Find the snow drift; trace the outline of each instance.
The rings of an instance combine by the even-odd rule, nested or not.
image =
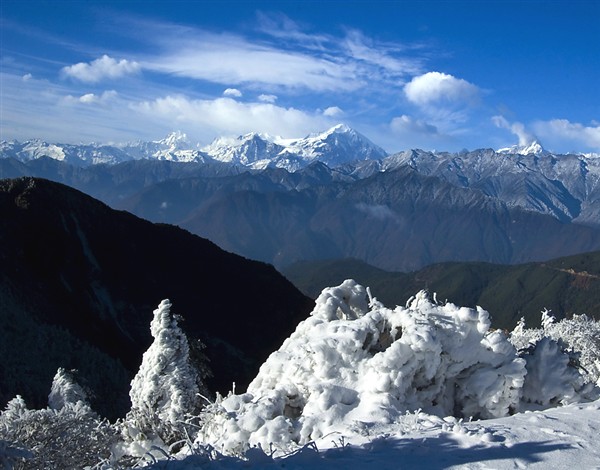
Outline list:
[[[231,454],[241,454],[250,447],[259,446],[284,451],[295,445],[303,445],[330,433],[358,431],[376,423],[391,423],[409,411],[421,410],[434,415],[485,418],[506,416],[518,408],[526,373],[525,364],[502,331],[491,331],[488,313],[480,308],[474,309],[431,301],[425,292],[421,292],[407,302],[406,307],[387,308],[371,296],[367,289],[348,279],[341,286],[325,289],[317,300],[313,312],[263,365],[245,394],[229,396],[206,408],[202,416],[203,425],[196,443],[209,443],[220,451]]]

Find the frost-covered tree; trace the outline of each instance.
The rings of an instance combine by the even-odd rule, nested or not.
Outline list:
[[[560,343],[562,353],[569,357],[568,363],[573,368],[577,368],[586,383],[591,383],[600,386],[600,322],[594,320],[585,315],[575,315],[571,318],[555,321],[547,311],[542,311],[542,328],[534,328],[530,329],[525,327],[524,321],[520,322],[511,333],[509,338],[518,350],[527,351],[545,337],[550,338]]]
[[[185,422],[199,411],[201,404],[201,394],[207,393],[203,384],[203,371],[193,363],[190,354],[190,345],[185,334],[178,324],[178,318],[171,314],[171,304],[169,300],[163,300],[154,312],[154,316],[150,326],[151,334],[155,340],[144,354],[139,370],[131,383],[130,396],[132,407],[126,418],[127,432],[130,438],[151,440],[158,438],[165,444],[170,444],[182,438],[184,434]]]
[[[74,377],[75,371],[68,371],[63,368],[59,368],[53,379],[51,390],[48,399],[48,404],[51,409],[58,410],[62,409],[68,404],[76,405],[79,402],[88,405],[88,395],[80,385],[76,381]]]

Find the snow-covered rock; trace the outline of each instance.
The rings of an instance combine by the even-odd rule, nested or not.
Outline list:
[[[231,454],[240,454],[250,447],[259,445],[266,449],[270,446],[284,450],[292,445],[302,445],[333,432],[344,432],[357,427],[393,422],[406,412],[420,409],[439,416],[448,415],[483,418],[506,416],[518,407],[525,375],[525,361],[517,357],[515,349],[502,331],[490,331],[490,320],[487,311],[434,302],[422,291],[405,306],[388,309],[367,294],[366,289],[350,279],[337,287],[325,289],[317,300],[314,311],[264,364],[244,395],[231,395],[211,406],[202,414],[203,425],[197,442],[208,443]]]

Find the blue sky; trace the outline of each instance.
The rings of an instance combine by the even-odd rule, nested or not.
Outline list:
[[[600,0],[426,1],[375,0],[371,1],[189,1],[2,0],[0,58],[1,140],[40,138],[54,142],[115,142],[159,139],[174,129],[184,131],[192,142],[209,143],[214,137],[257,131],[285,137],[301,137],[342,122],[360,131],[390,152],[413,148],[453,150],[526,144],[537,138],[548,150],[600,152]]]

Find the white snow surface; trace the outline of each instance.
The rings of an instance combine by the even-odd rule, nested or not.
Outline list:
[[[198,450],[198,454],[179,461],[160,462],[155,468],[178,470],[204,469],[209,470],[242,469],[336,469],[343,470],[452,469],[473,470],[494,469],[498,470],[527,469],[542,470],[555,469],[597,469],[600,465],[600,448],[597,444],[600,421],[600,400],[541,411],[519,413],[509,417],[469,422],[448,418],[442,418],[420,412],[403,414],[395,423],[375,425],[364,430],[363,434],[345,438],[338,434],[330,434],[286,456],[275,458],[269,457],[270,450],[251,449],[244,458],[219,456],[215,450],[210,452]]]
[[[525,375],[525,361],[517,356],[515,349],[502,331],[491,331],[488,313],[480,308],[474,309],[432,302],[424,291],[408,302],[406,307],[387,308],[375,299],[366,300],[367,291],[353,280],[347,280],[341,286],[325,289],[317,300],[314,311],[263,365],[244,395],[231,395],[209,407],[203,416],[204,424],[196,441],[211,445],[227,454],[240,455],[250,447],[274,448],[281,453],[331,434],[362,433],[371,426],[394,423],[406,412],[420,410],[440,417],[451,416],[490,418],[505,416],[518,409]]]
[[[316,302],[314,311],[264,364],[245,394],[220,397],[201,414],[200,430],[195,442],[175,459],[157,464],[157,468],[188,469],[272,468],[301,469],[395,469],[399,468],[460,469],[569,468],[600,468],[600,449],[596,444],[600,422],[600,403],[597,392],[591,402],[578,392],[583,376],[567,364],[568,357],[557,342],[547,337],[536,343],[527,360],[520,358],[504,332],[490,329],[489,313],[479,308],[473,309],[431,300],[425,292],[420,292],[403,307],[386,308],[363,287],[349,279],[339,286],[325,289]],[[543,410],[539,409],[552,403],[565,405]],[[524,410],[528,403],[539,410]],[[527,384],[527,374],[534,375]]]

